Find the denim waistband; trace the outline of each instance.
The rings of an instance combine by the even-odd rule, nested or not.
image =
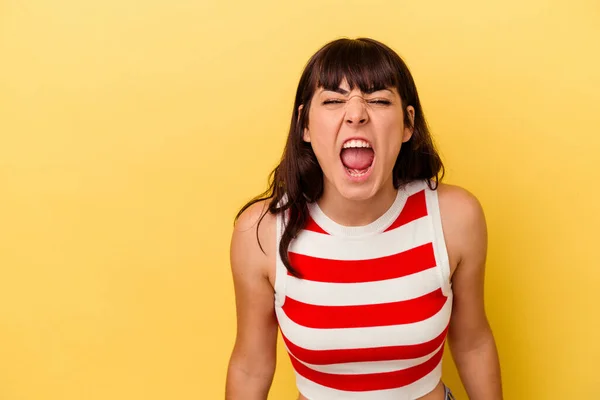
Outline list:
[[[444,385],[445,391],[445,400],[456,400],[454,396],[449,387],[448,387]]]

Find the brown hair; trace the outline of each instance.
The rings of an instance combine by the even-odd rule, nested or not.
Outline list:
[[[288,247],[306,223],[308,214],[307,204],[317,201],[323,193],[323,173],[310,144],[303,141],[303,131],[308,125],[308,112],[313,95],[318,88],[337,89],[345,77],[351,89],[357,87],[364,92],[392,87],[396,88],[401,98],[403,111],[410,105],[415,110],[413,127],[408,113],[404,112],[404,124],[413,128],[413,134],[410,140],[402,146],[393,170],[393,182],[395,189],[414,180],[425,180],[433,191],[445,175],[441,159],[436,150],[423,113],[414,81],[409,69],[397,53],[387,46],[375,40],[367,38],[348,39],[342,38],[326,44],[311,57],[302,74],[297,88],[289,132],[283,155],[278,166],[271,172],[267,190],[244,205],[236,216],[236,220],[248,207],[261,200],[270,199],[267,212],[274,214],[289,211],[287,222],[280,241],[279,250],[281,259],[289,272],[296,276],[300,275],[289,262]],[[430,181],[435,180],[435,187]],[[259,223],[266,213],[260,217]],[[303,105],[302,112],[298,110]]]

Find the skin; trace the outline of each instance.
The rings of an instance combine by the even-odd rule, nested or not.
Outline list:
[[[316,91],[309,112],[309,126],[304,133],[304,140],[311,143],[324,172],[325,180],[324,194],[319,204],[325,213],[339,224],[350,226],[366,225],[381,216],[391,205],[396,194],[391,178],[393,163],[403,143],[410,139],[411,129],[404,126],[400,98],[395,90],[364,94],[351,91],[344,81],[341,86],[348,94]],[[470,400],[502,400],[499,363],[494,338],[485,313],[484,302],[484,278],[487,247],[487,230],[484,213],[478,200],[473,194],[458,186],[439,184],[438,191],[443,230],[450,261],[454,298],[453,309],[448,337],[451,352]],[[226,387],[226,400],[266,400],[271,385],[276,363],[277,322],[274,307],[275,262],[277,250],[275,244],[275,216],[267,214],[258,228],[256,223],[266,209],[266,202],[262,201],[248,208],[239,218],[231,239],[230,258],[236,298],[237,322],[237,334],[228,369]],[[356,135],[366,137],[372,143],[376,154],[372,174],[367,182],[355,184],[346,179],[338,157],[344,139]],[[444,400],[443,383],[439,382],[438,386],[420,400]],[[367,102],[353,96],[358,93],[367,100],[386,98],[391,101],[389,106],[369,107]],[[321,103],[328,98],[346,98],[345,107],[338,108],[325,106]],[[261,251],[256,239],[257,230],[265,252]],[[415,113],[411,106],[406,109],[412,119]]]
[[[310,142],[324,175],[324,191],[318,205],[334,221],[347,226],[360,226],[368,223],[384,213],[392,204],[396,196],[396,191],[393,186],[392,175],[393,167],[402,145],[412,137],[412,129],[403,124],[404,112],[401,100],[395,88],[383,90],[363,95],[357,87],[351,92],[347,82],[343,81],[340,86],[340,93],[322,89],[318,89],[312,99],[308,117],[309,125],[304,132],[304,141]],[[340,152],[343,144],[348,138],[362,137],[372,145],[375,153],[371,175],[365,183],[350,183],[346,176],[344,167],[340,159]],[[412,122],[414,116],[414,108],[410,106],[406,109]],[[301,105],[300,112],[304,111]]]

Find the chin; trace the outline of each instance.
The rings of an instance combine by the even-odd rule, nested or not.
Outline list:
[[[356,185],[349,184],[343,181],[341,185],[336,185],[337,190],[343,198],[353,201],[365,201],[370,199],[374,197],[377,192],[378,185],[366,183]]]

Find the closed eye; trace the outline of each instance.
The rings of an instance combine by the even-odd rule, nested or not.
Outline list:
[[[392,103],[388,100],[379,99],[375,99],[373,100],[369,100],[370,105],[371,104],[382,105],[389,105]]]
[[[391,105],[391,101],[384,99],[374,99],[366,101],[369,103],[369,104],[383,106]],[[346,102],[346,100],[340,99],[328,99],[322,102],[323,105],[327,105],[342,104]]]

